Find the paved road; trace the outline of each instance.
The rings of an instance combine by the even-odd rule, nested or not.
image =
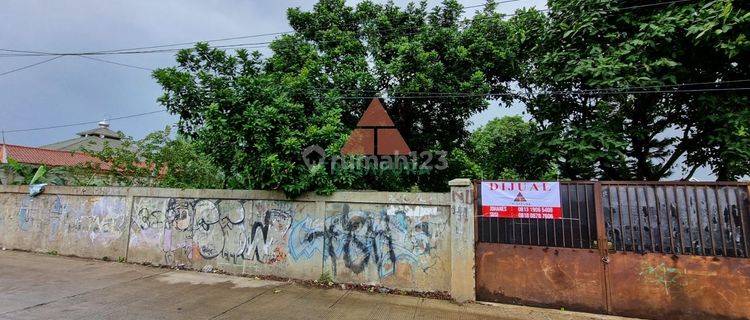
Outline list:
[[[20,252],[0,251],[0,319],[252,319],[618,319],[612,317],[506,305],[492,306],[473,304],[461,306],[446,301],[344,290],[311,288],[288,282],[279,282],[188,271],[179,271],[112,262],[107,262]]]

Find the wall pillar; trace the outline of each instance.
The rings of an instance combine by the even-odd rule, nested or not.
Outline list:
[[[128,261],[129,255],[130,242],[131,234],[133,226],[133,218],[135,209],[134,208],[134,197],[131,191],[131,187],[126,189],[125,198],[126,208],[125,208],[127,215],[127,235],[125,241],[125,255],[124,257],[125,261]]]
[[[474,301],[476,297],[475,286],[475,239],[474,222],[475,218],[474,189],[470,179],[454,179],[449,182],[451,201],[451,213],[450,217],[451,235],[451,270],[450,293],[453,299],[460,303],[470,301]]]

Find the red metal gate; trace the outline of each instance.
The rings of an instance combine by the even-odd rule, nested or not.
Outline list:
[[[649,318],[750,318],[750,260],[748,256],[750,222],[747,185],[734,183],[602,182],[562,182],[561,187],[563,220],[477,218],[476,271],[478,300],[523,304]]]

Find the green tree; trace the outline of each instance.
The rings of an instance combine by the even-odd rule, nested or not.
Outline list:
[[[223,173],[219,167],[215,165],[210,157],[201,151],[198,145],[193,139],[178,134],[176,138],[170,138],[170,126],[162,130],[150,134],[144,139],[138,142],[136,152],[139,158],[144,160],[142,167],[148,168],[150,177],[157,177],[153,180],[158,187],[181,188],[211,188],[216,189],[225,187]]]
[[[456,0],[448,0],[428,11],[426,1],[400,8],[392,3],[382,4],[365,1],[355,7],[347,6],[343,0],[321,0],[309,11],[293,8],[288,10],[288,19],[295,32],[281,37],[271,43],[272,54],[263,60],[259,54],[239,50],[235,56],[200,44],[191,50],[182,50],[177,57],[178,67],[157,70],[153,75],[166,91],[160,101],[170,111],[180,116],[180,130],[196,139],[223,170],[233,187],[275,189],[294,195],[310,190],[328,192],[337,188],[374,188],[384,190],[407,190],[416,184],[422,190],[444,190],[456,170],[434,171],[428,174],[383,172],[329,172],[325,170],[305,167],[300,154],[307,146],[318,145],[326,149],[329,155],[337,153],[374,95],[384,97],[386,108],[407,142],[415,151],[442,150],[458,157],[468,135],[466,124],[471,115],[486,108],[488,103],[483,94],[496,94],[509,103],[508,82],[518,68],[508,38],[512,32],[492,4],[472,19],[461,19],[462,7]],[[453,163],[466,163],[457,159],[448,159]],[[444,95],[456,91],[463,94]]]
[[[101,151],[84,150],[99,161],[84,164],[71,169],[71,176],[75,178],[74,184],[81,185],[109,185],[142,186],[180,188],[224,188],[224,175],[220,168],[214,164],[209,156],[199,151],[197,143],[190,138],[178,135],[175,139],[170,137],[170,126],[164,130],[151,133],[141,140],[137,141],[125,136],[121,145],[114,147],[105,144]]]
[[[748,118],[747,108],[749,101],[746,91],[701,92],[702,89],[744,87],[750,73],[747,62],[750,49],[747,35],[750,30],[750,15],[748,2],[725,0],[671,3],[642,6],[636,1],[581,0],[577,1],[550,0],[548,16],[534,11],[524,11],[512,19],[516,29],[525,31],[526,36],[517,47],[529,49],[520,55],[524,69],[519,78],[519,85],[525,92],[521,99],[542,129],[541,135],[548,143],[549,153],[561,155],[558,161],[563,175],[573,179],[587,178],[656,180],[669,176],[681,159],[686,158],[690,176],[700,166],[709,165],[720,180],[736,178],[749,172],[747,164],[750,144],[746,137]],[[605,89],[613,87],[637,88],[629,90]],[[693,91],[680,93],[662,92],[677,90]],[[685,83],[706,83],[701,85],[680,85]],[[728,82],[719,86],[713,82]]]
[[[203,152],[208,154],[226,176],[228,187],[257,189],[280,190],[294,196],[308,190],[330,190],[333,182],[330,177],[305,167],[301,154],[303,149],[312,144],[326,147],[340,145],[345,140],[345,133],[340,123],[340,110],[336,105],[324,104],[324,100],[309,100],[309,104],[296,102],[291,98],[295,94],[279,82],[295,80],[266,70],[266,63],[261,61],[259,53],[250,54],[240,49],[235,57],[220,50],[210,48],[205,44],[198,44],[194,50],[181,50],[177,57],[179,67],[161,69],[154,72],[155,79],[165,88],[165,95],[159,99],[170,111],[180,115],[179,125],[180,131],[195,139]],[[276,44],[283,47],[290,37],[285,37]]]
[[[544,152],[540,152],[540,142],[536,134],[538,129],[535,123],[524,121],[521,116],[508,116],[492,120],[472,133],[469,142],[470,158],[481,167],[482,179],[533,180],[555,178],[552,159],[546,157]]]

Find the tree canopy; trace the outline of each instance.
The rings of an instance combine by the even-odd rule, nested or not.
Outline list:
[[[709,166],[720,179],[735,179],[750,172],[749,98],[745,91],[727,89],[744,87],[748,78],[748,3],[737,1],[681,2],[645,5],[637,1],[579,0],[549,0],[547,12],[525,8],[508,17],[497,12],[494,0],[469,16],[457,0],[447,0],[430,9],[425,1],[401,6],[364,1],[352,7],[341,0],[320,0],[310,11],[291,7],[286,14],[293,31],[272,41],[268,55],[240,50],[230,53],[203,43],[177,53],[177,66],[156,70],[153,75],[165,90],[159,101],[171,112],[180,116],[179,131],[189,137],[222,169],[229,187],[281,190],[292,196],[312,190],[325,193],[341,188],[396,190],[443,190],[448,179],[467,174],[502,177],[512,172],[519,177],[542,177],[558,168],[560,179],[623,179],[656,180],[667,177],[682,162],[688,167],[684,176],[690,176],[699,166]],[[400,132],[413,150],[445,150],[449,155],[449,170],[422,172],[332,172],[320,166],[306,168],[300,153],[308,146],[317,145],[336,155],[373,97],[381,97]],[[495,120],[470,137],[467,127],[471,116],[485,109],[491,101],[524,104],[532,122],[514,118]]]
[[[531,115],[542,128],[540,135],[549,142],[550,152],[558,155],[562,175],[574,179],[618,179],[657,180],[668,177],[680,159],[685,159],[690,171],[707,164],[721,180],[734,179],[748,173],[747,164],[750,145],[747,138],[748,100],[747,91],[704,91],[708,89],[746,87],[748,82],[750,45],[746,37],[750,28],[750,15],[747,2],[723,0],[646,6],[636,1],[614,1],[600,0],[570,1],[550,0],[548,15],[525,10],[511,20],[530,35],[522,46],[530,52],[524,56],[523,71],[518,75],[519,85],[528,93],[521,97]]]
[[[538,129],[535,123],[530,121],[524,121],[521,116],[508,116],[500,118],[495,118],[472,133],[466,148],[471,158],[481,169],[481,179],[525,180],[553,180],[557,178],[557,173],[554,166],[554,162],[547,158],[545,152],[541,149],[543,145],[537,138]]]
[[[469,117],[489,105],[484,93],[506,93],[516,67],[508,39],[508,23],[490,7],[470,20],[461,19],[462,7],[456,0],[448,1],[430,10],[425,2],[400,8],[391,3],[381,5],[367,0],[352,8],[339,0],[322,0],[310,12],[294,8],[288,11],[289,21],[296,33],[282,36],[271,44],[272,54],[265,58],[239,49],[235,55],[201,44],[177,54],[178,67],[159,69],[153,74],[166,91],[160,101],[172,112],[180,115],[179,129],[198,140],[228,176],[232,187],[276,189],[295,195],[308,190],[331,191],[338,187],[370,188],[402,190],[417,186],[423,190],[440,190],[447,187],[448,171],[433,171],[428,175],[355,172],[335,173],[304,167],[300,152],[309,145],[319,145],[332,154],[336,154],[361,116],[372,96],[382,96],[387,110],[402,135],[414,151],[443,150],[449,152],[462,146],[468,136],[467,125]],[[462,96],[442,94],[461,91]]]

